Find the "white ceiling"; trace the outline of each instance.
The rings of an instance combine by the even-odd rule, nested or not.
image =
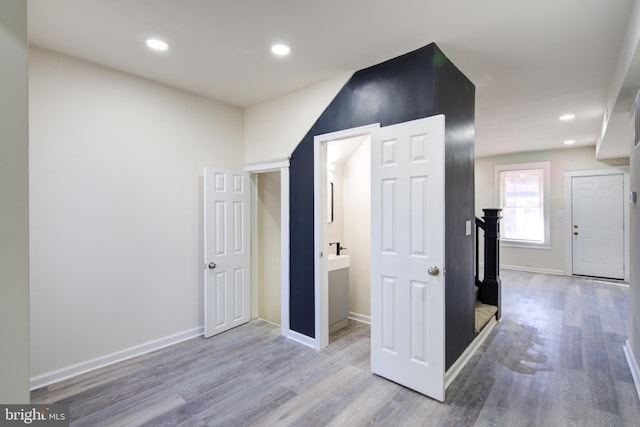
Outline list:
[[[369,135],[364,135],[342,139],[329,141],[327,144],[327,165],[336,164],[341,164],[347,161],[360,147],[365,141],[369,140]]]
[[[158,81],[243,108],[350,70],[359,70],[434,42],[476,86],[476,156],[562,147],[564,139],[576,139],[575,146],[594,145],[601,129],[604,106],[634,0],[549,0],[527,1],[499,0],[333,0],[28,0],[30,43]],[[147,51],[143,40],[150,35],[162,38],[172,44],[169,52],[162,54]],[[293,49],[288,58],[274,58],[268,49],[273,42],[287,42]],[[559,115],[572,112],[577,117],[571,122],[559,122]]]

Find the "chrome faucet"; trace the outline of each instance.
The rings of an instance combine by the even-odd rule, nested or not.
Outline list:
[[[340,246],[340,242],[330,242],[329,245],[336,245],[336,256],[340,256],[340,251],[344,249],[346,250],[348,248]]]

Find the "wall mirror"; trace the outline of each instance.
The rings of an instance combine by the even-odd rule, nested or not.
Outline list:
[[[334,194],[334,186],[333,182],[328,182],[327,191],[327,221],[329,224],[333,222],[334,218],[334,208],[333,204]]]

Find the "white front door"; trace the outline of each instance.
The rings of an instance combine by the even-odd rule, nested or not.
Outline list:
[[[445,118],[441,115],[381,128],[372,138],[371,247],[371,370],[375,373],[440,401],[444,400],[445,313],[444,242],[444,128]]]
[[[249,174],[245,172],[206,168],[204,174],[204,259],[205,263],[204,286],[204,337],[212,336],[250,321],[251,276],[250,271],[250,195]]]
[[[624,222],[623,177],[622,173],[613,175],[583,176],[572,177],[572,206],[573,274],[619,279],[624,279]]]

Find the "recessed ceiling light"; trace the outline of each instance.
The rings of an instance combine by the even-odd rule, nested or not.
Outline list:
[[[564,143],[566,145],[571,145],[575,143],[577,141],[573,140],[565,140]]]
[[[575,118],[575,115],[573,114],[564,114],[559,117],[559,120],[563,121],[567,121],[571,120]]]
[[[169,46],[169,44],[165,41],[160,39],[154,38],[148,38],[147,40],[146,38],[146,43],[147,47],[153,50],[158,51],[164,51],[168,50]]]
[[[289,54],[291,50],[289,46],[284,44],[275,44],[271,46],[271,51],[274,55],[281,56],[285,56]]]

